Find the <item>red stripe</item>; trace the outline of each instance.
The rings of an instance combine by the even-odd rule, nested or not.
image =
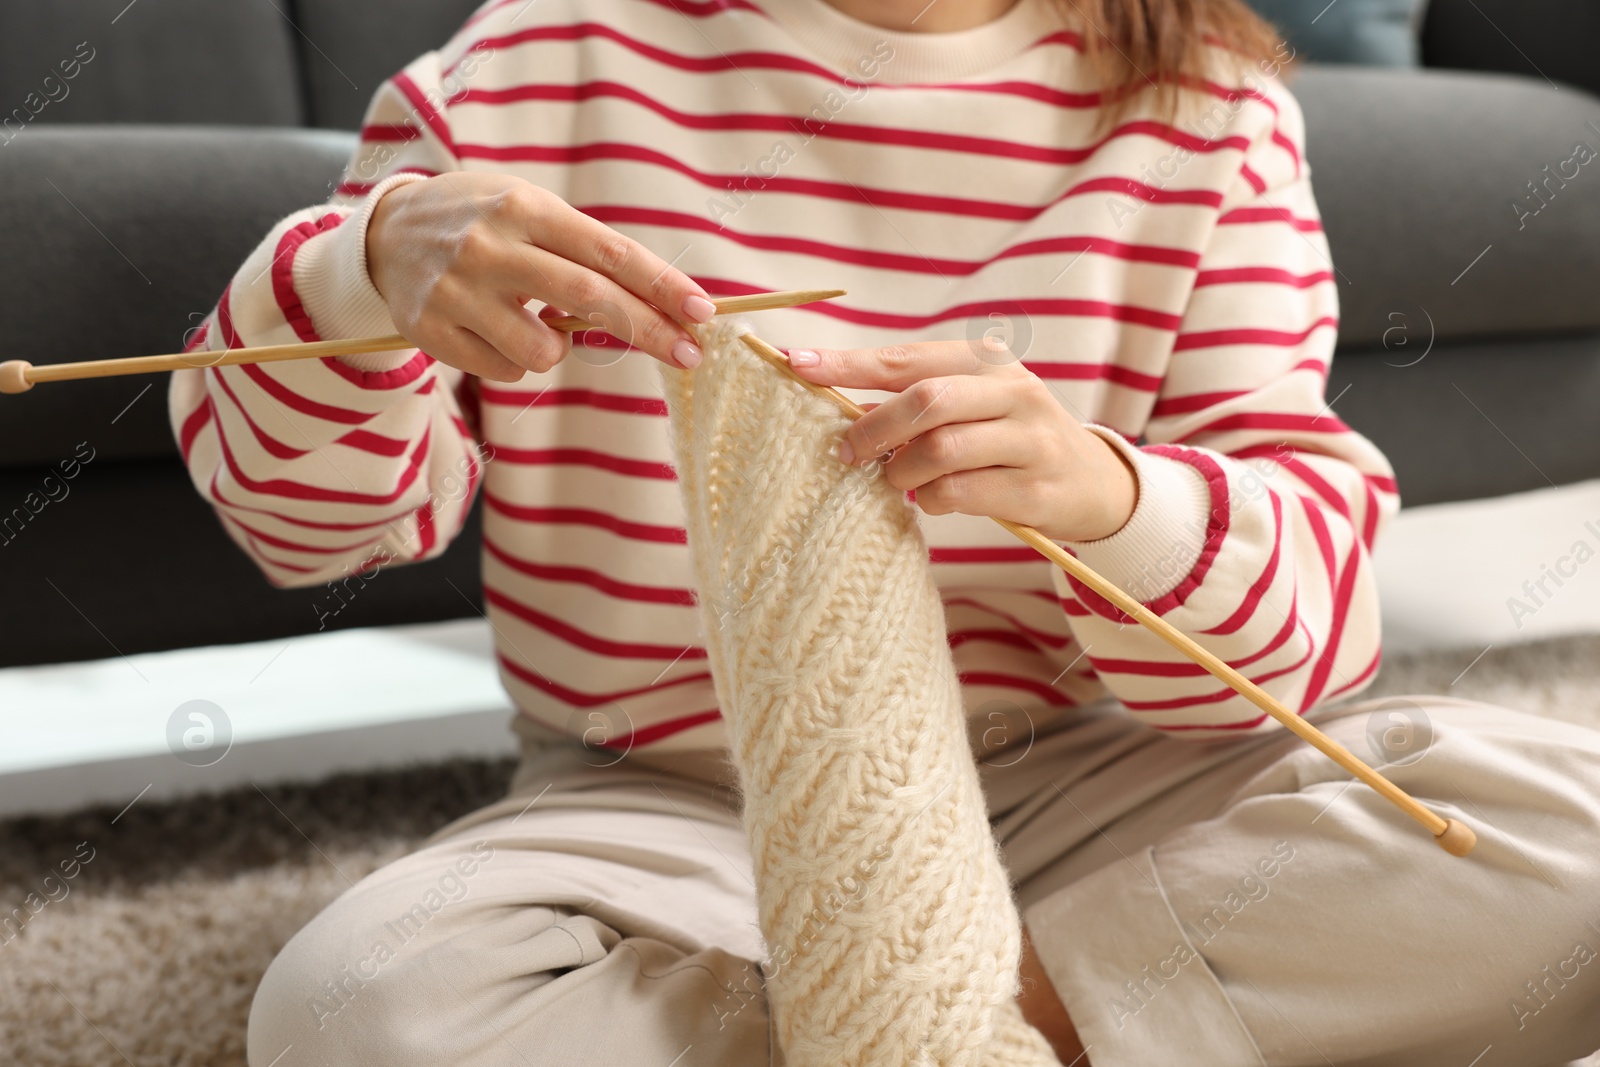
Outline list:
[[[308,529],[335,531],[354,531],[386,526],[409,516],[411,512],[407,511],[370,522],[354,523],[333,523],[312,521],[268,509],[249,506],[230,501],[221,491],[219,479],[220,469],[213,472],[212,479],[207,491],[207,497],[231,512],[235,511],[263,515],[285,523]]]
[[[978,629],[949,632],[947,642],[950,648],[955,649],[968,643],[981,642],[1005,645],[1027,652],[1037,652],[1042,651],[1041,647],[1023,634],[1010,630],[988,629]]]
[[[1227,477],[1221,466],[1211,457],[1201,452],[1169,445],[1150,445],[1144,450],[1151,454],[1186,463],[1197,470],[1205,479],[1209,495],[1210,510],[1202,549],[1193,567],[1170,593],[1146,605],[1152,611],[1163,615],[1183,605],[1187,599],[1203,582],[1229,532],[1231,520]]]
[[[582,508],[546,507],[515,505],[485,491],[484,498],[486,505],[506,516],[520,521],[556,524],[573,524],[600,528],[630,539],[663,543],[687,544],[686,534],[683,528],[648,524],[623,519],[608,513]]]
[[[419,545],[417,553],[412,557],[413,562],[424,559],[437,543],[437,531],[432,508],[431,499],[416,510],[415,515]]]
[[[498,447],[495,454],[497,460],[519,465],[572,465],[592,467],[634,477],[659,480],[676,481],[676,473],[671,464],[613,455],[589,449],[574,448],[515,449]]]
[[[242,532],[246,553],[259,564],[265,565],[262,569],[270,567],[298,574],[314,574],[317,568],[291,564],[277,559],[263,550],[258,542],[248,532]],[[268,581],[279,587],[284,587],[287,583],[268,572]],[[237,520],[226,514],[220,514],[220,518],[225,526],[231,523],[236,524]]]
[[[996,672],[968,671],[959,673],[959,680],[965,686],[985,685],[1015,689],[1028,692],[1040,697],[1053,707],[1068,707],[1077,705],[1075,701],[1046,684],[1037,680]]]
[[[232,403],[263,450],[276,459],[287,460],[297,459],[309,453],[310,449],[297,449],[280,442],[263,430],[255,421],[216,367],[210,367],[203,372],[209,380],[217,384]],[[218,434],[223,433],[219,419]]]
[[[402,71],[392,77],[391,82],[413,107],[413,113],[419,117],[451,155],[456,155],[456,148],[447,122],[409,75]]]
[[[1105,95],[1094,93],[1072,93],[1021,81],[928,83],[861,82],[841,75],[827,68],[787,53],[718,51],[718,56],[698,56],[668,51],[604,25],[588,22],[564,25],[537,27],[480,39],[473,48],[507,48],[528,43],[596,38],[608,40],[667,67],[697,73],[715,73],[749,70],[779,70],[807,75],[853,90],[869,84],[874,90],[914,89],[922,91],[975,92],[1016,96],[1064,108],[1095,109],[1105,104]],[[1165,124],[1150,122],[1149,126],[1162,128],[1164,138],[1182,138],[1171,143],[1210,145],[1224,143],[1207,141]],[[1192,87],[1226,97],[1239,95],[1237,91],[1224,89],[1211,83],[1191,83]],[[1226,138],[1227,146],[1244,152],[1250,146],[1247,137]],[[1036,44],[1065,42],[1077,36],[1069,33],[1049,35]]]
[[[314,546],[269,534],[245,523],[235,515],[229,514],[228,518],[243,530],[250,534],[252,538],[272,546],[306,554],[325,555],[337,555],[357,551],[376,543],[381,537],[349,545],[331,546]]]
[[[1240,699],[1239,694],[1231,688],[1225,688],[1204,694],[1154,701],[1135,701],[1123,699],[1122,703],[1131,710],[1144,712],[1177,710]],[[1300,670],[1313,654],[1312,642],[1308,641],[1307,653],[1293,664],[1249,679],[1258,686]],[[1252,721],[1259,724],[1266,716],[1262,716]],[[1215,728],[1232,728],[1228,727],[1210,727]]]
[[[1158,400],[1152,409],[1152,418],[1161,418],[1197,412],[1250,394],[1250,390],[1191,394],[1186,396],[1171,397]]]
[[[623,582],[596,571],[579,567],[538,563],[521,559],[498,546],[485,535],[482,546],[498,561],[517,572],[539,580],[582,584],[614,598],[642,602],[692,606],[696,603],[693,591],[689,589],[648,586]]]
[[[496,655],[501,666],[521,681],[563,702],[578,707],[596,707],[648,693],[657,692],[686,684],[711,681],[711,673],[704,672],[672,678],[651,685],[605,693],[588,693],[567,687],[522,666],[500,652]]]
[[[364,390],[388,390],[402,388],[418,380],[435,362],[430,356],[419,350],[405,364],[389,370],[365,371],[352,366],[337,357],[322,357],[320,362],[348,382]]]
[[[1207,634],[1224,635],[1236,632],[1251,618],[1274,578],[1280,561],[1283,541],[1282,505],[1279,495],[1269,490],[1268,495],[1271,504],[1273,519],[1273,547],[1269,558],[1257,580],[1248,588],[1240,605],[1227,619],[1215,626],[1202,631]]]
[[[231,280],[226,286],[217,306],[217,319],[220,333],[226,349],[242,347],[241,341],[233,325],[231,307]]]
[[[644,225],[712,234],[739,246],[815,257],[829,261],[913,273],[970,276],[1001,260],[1093,250],[1099,253],[1122,259],[1155,259],[1165,262],[1178,258],[1194,258],[1180,250],[1146,246],[1130,246],[1099,238],[1068,236],[1031,240],[999,249],[984,260],[964,260],[872,249],[861,249],[794,236],[746,234],[718,224],[712,219],[673,211],[620,205],[587,205],[582,210],[596,220],[615,226]],[[900,199],[899,193],[887,198]]]
[[[355,429],[336,439],[335,443],[370,453],[392,458],[402,456],[411,443],[406,440],[384,436],[362,429]]]
[[[1302,232],[1321,232],[1322,226],[1320,220],[1313,218],[1301,218],[1282,208],[1274,207],[1240,207],[1223,214],[1218,220],[1218,225],[1269,223],[1287,223]]]
[[[421,138],[421,132],[414,127],[403,124],[369,124],[362,127],[359,132],[361,142],[407,142]]]
[[[1338,585],[1338,577],[1336,551],[1322,508],[1310,498],[1302,494],[1296,494],[1321,555],[1330,591]]]
[[[1076,601],[1065,597],[1058,597],[1058,602],[1064,613],[1070,617],[1081,618],[1094,614]]]
[[[1228,414],[1198,427],[1182,436],[1181,440],[1190,440],[1202,434],[1213,434],[1240,429],[1253,430],[1286,430],[1312,433],[1339,434],[1350,432],[1348,427],[1335,415],[1331,413],[1315,416],[1294,413],[1257,411]]]
[[[720,710],[711,709],[659,723],[599,743],[602,748],[628,750],[634,747],[647,745],[704,724],[721,719]]]
[[[1145,448],[1148,453],[1191,464],[1206,480],[1210,505],[1204,542],[1195,564],[1173,590],[1161,597],[1144,605],[1156,614],[1163,614],[1183,605],[1207,574],[1229,530],[1230,516],[1226,475],[1214,459],[1200,452],[1167,445],[1152,445]],[[1065,579],[1079,603],[1095,614],[1121,625],[1133,624],[1134,620],[1115,605],[1070,574],[1066,574]]]
[[[1372,551],[1374,545],[1379,515],[1377,499],[1370,482],[1364,482],[1365,500],[1365,508],[1361,536],[1364,545],[1368,551]]]
[[[1121,674],[1150,677],[1187,678],[1210,674],[1202,666],[1187,660],[1172,662],[1088,657],[1096,672],[1102,674]],[[1228,665],[1237,671],[1263,659],[1284,645],[1292,633],[1299,629],[1296,605],[1292,606],[1283,626],[1263,648],[1241,659],[1227,661]]]
[[[1203,331],[1180,334],[1174,345],[1174,352],[1231,345],[1264,345],[1278,347],[1294,347],[1304,343],[1314,332],[1325,327],[1338,328],[1337,316],[1322,316],[1301,332],[1253,328],[1239,328],[1210,331]]]
[[[453,100],[453,104],[495,107],[527,102],[549,102],[575,104],[598,99],[618,99],[639,106],[685,130],[756,131],[796,135],[808,141],[819,138],[876,144],[890,144],[1008,158],[1037,159],[1049,162],[1079,162],[1112,138],[1159,131],[1155,134],[1201,153],[1226,142],[1209,141],[1156,122],[1131,123],[1088,147],[1065,149],[901,127],[871,126],[835,121],[819,122],[806,115],[748,112],[689,112],[675,109],[629,85],[607,80],[591,80],[576,84],[528,83],[493,89],[469,89]],[[1124,178],[1112,178],[1113,185],[1100,190],[1125,192],[1151,202],[1172,202],[1221,207],[1222,194],[1210,189],[1168,191]],[[1013,82],[962,87],[966,90],[1027,96],[1066,106],[1099,108],[1099,94],[1070,94]],[[814,69],[844,85],[849,82],[818,67]],[[1227,142],[1229,147],[1242,148],[1242,137]],[[701,60],[678,57],[693,63]]]
[[[1206,270],[1198,272],[1193,284],[1195,288],[1220,285],[1258,283],[1283,285],[1299,289],[1305,289],[1334,280],[1334,272],[1326,270],[1300,275],[1278,268],[1257,266]]]
[[[969,607],[1006,621],[1016,631],[1025,635],[1034,643],[1053,649],[1060,650],[1070,644],[1075,640],[1070,633],[1065,635],[1047,632],[1028,626],[1014,616],[979,601],[964,597],[951,597],[943,601],[947,613],[951,607]]]
[[[745,0],[640,0],[662,7],[667,8],[687,17],[704,18],[735,11],[746,11],[768,18],[766,11]],[[514,4],[528,5],[530,0],[499,0],[499,2],[481,8],[468,18],[463,27],[471,27],[502,8]],[[467,52],[475,50],[482,44],[474,44]]]
[[[1353,597],[1355,578],[1360,565],[1360,545],[1353,545],[1343,564],[1343,570],[1334,601],[1332,624],[1325,648],[1314,667],[1301,708],[1301,714],[1315,705],[1325,686],[1342,641],[1344,628]]]
[[[1330,701],[1342,694],[1358,688],[1371,678],[1378,670],[1382,661],[1382,649],[1380,648],[1374,655],[1368,666],[1353,679],[1345,684],[1329,692],[1326,699]]]
[[[511,614],[521,620],[574,646],[596,653],[613,657],[669,661],[705,659],[707,653],[701,648],[617,641],[601,637],[580,629],[552,615],[548,615],[493,588],[486,588],[483,594],[486,602]]]
[[[855,184],[776,175],[758,180],[743,172],[718,174],[697,170],[675,157],[645,146],[614,142],[597,142],[578,145],[463,146],[461,151],[497,161],[534,162],[569,165],[606,160],[624,160],[660,167],[682,175],[720,193],[740,194],[743,190],[785,194],[869,205],[878,209],[893,208],[942,214],[1027,221],[1042,215],[1056,200],[1037,205],[1017,205],[972,199],[912,193]],[[1065,251],[1083,247],[1099,253],[1118,254],[1123,258],[1196,267],[1200,258],[1193,251],[1152,246],[1126,246],[1104,238],[1079,237],[1054,239],[1079,241],[1079,246],[1060,244]],[[1120,186],[1126,179],[1110,179]],[[1117,249],[1133,250],[1124,254]]]
[[[521,408],[551,406],[585,406],[608,411],[665,417],[668,413],[665,401],[659,398],[607,393],[580,388],[547,389],[537,393],[494,386],[485,381],[480,387],[481,403]]]
[[[219,434],[218,438],[227,467],[236,482],[250,492],[296,500],[367,505],[391,504],[400,498],[418,477],[429,437],[424,435],[406,468],[402,471],[396,487],[390,494],[367,494],[327,489],[284,479],[257,480],[249,478],[238,464],[223,436]]]
[[[1181,316],[1154,309],[1089,300],[1039,298],[1008,301],[1007,308],[1012,313],[1039,317],[1050,316],[1104,318],[1165,330],[1175,330],[1181,321]],[[834,301],[807,306],[810,312],[857,324],[904,330],[927,328],[940,322],[984,318],[995,308],[992,300],[956,305],[924,315],[908,315],[846,307]],[[734,285],[750,291],[760,291],[737,283],[720,279],[698,279],[702,284],[722,292]],[[1125,376],[1135,380],[1157,380],[1133,371],[1108,372],[1107,377]],[[1061,364],[1038,364],[1041,367]]]
[[[342,215],[329,213],[316,220],[302,222],[286,230],[279,239],[270,270],[271,287],[277,304],[286,321],[294,330],[300,341],[309,343],[321,340],[304,308],[294,285],[293,264],[301,246],[310,238],[337,228],[344,220]]]
[[[1086,363],[1056,362],[1044,363],[1025,361],[1024,367],[1042,379],[1059,380],[1102,380],[1148,392],[1157,392],[1163,383],[1163,377],[1145,373],[1114,363]]]
[[[1289,471],[1310,488],[1329,506],[1347,520],[1351,520],[1352,516],[1349,502],[1340,492],[1307,463],[1294,455],[1280,460],[1280,465]]]
[[[205,394],[202,400],[186,418],[181,428],[179,436],[180,451],[186,463],[188,463],[195,438],[212,419],[212,402],[209,394]]]
[[[366,182],[354,182],[346,180],[339,183],[335,190],[336,195],[350,197],[361,197],[371,192],[380,182],[376,181]],[[383,176],[387,177],[396,174],[412,173],[430,177],[437,176],[439,172],[431,169],[413,166],[407,166],[394,169]]]
[[[261,364],[241,364],[236,369],[248,377],[270,396],[296,411],[332,422],[348,425],[358,425],[369,421],[373,416],[367,413],[325,404],[300,395],[270,375]]]

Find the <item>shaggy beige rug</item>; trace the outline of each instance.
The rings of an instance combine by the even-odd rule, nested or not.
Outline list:
[[[252,788],[170,804],[140,803],[119,817],[115,808],[0,823],[0,1062],[24,1067],[244,1067],[244,1028],[255,983],[283,942],[346,886],[405,851],[446,821],[493,800],[503,791],[512,767],[505,763],[460,762],[388,773],[344,776],[311,785]],[[1395,657],[1385,664],[1370,694],[1445,693],[1600,727],[1600,635],[1514,647],[1460,650]],[[26,920],[19,933],[15,908]]]

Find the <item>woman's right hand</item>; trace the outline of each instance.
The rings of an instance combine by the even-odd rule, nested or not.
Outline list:
[[[554,367],[570,350],[570,335],[549,327],[540,316],[570,312],[674,367],[694,367],[702,356],[683,324],[710,321],[716,310],[703,290],[686,276],[631,239],[581,213],[554,194],[519,178],[491,173],[455,172],[394,187],[378,202],[365,237],[369,276],[387,303],[396,328],[414,344],[442,362],[481,377],[507,382]],[[539,314],[523,306],[532,300],[547,305]]]

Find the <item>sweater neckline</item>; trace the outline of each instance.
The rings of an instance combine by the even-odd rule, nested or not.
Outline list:
[[[1000,66],[1064,25],[1056,0],[1018,0],[1008,11],[988,23],[965,30],[931,33],[894,31],[864,22],[840,11],[825,0],[760,0],[762,9],[785,31],[840,73],[853,80],[900,84],[948,82],[968,78]]]

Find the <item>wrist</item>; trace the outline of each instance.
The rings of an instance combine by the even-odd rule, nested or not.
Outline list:
[[[1085,426],[1080,431],[1084,446],[1079,461],[1086,469],[1086,478],[1077,478],[1066,492],[1060,520],[1042,532],[1058,541],[1091,542],[1111,537],[1123,529],[1131,519],[1138,505],[1140,490],[1138,471],[1132,460],[1096,430],[1102,428]]]
[[[1098,540],[1064,541],[1084,563],[1146,604],[1173,592],[1188,576],[1203,554],[1216,522],[1226,522],[1228,493],[1192,463],[1135,447],[1106,426],[1085,426],[1129,460],[1137,474],[1138,489],[1135,510],[1120,529]]]
[[[388,240],[397,211],[402,208],[408,193],[408,187],[427,180],[424,175],[407,173],[393,175],[378,184],[369,194],[362,210],[362,264],[370,284],[387,303],[388,297],[382,277],[382,266],[389,261],[387,250],[391,242]]]

